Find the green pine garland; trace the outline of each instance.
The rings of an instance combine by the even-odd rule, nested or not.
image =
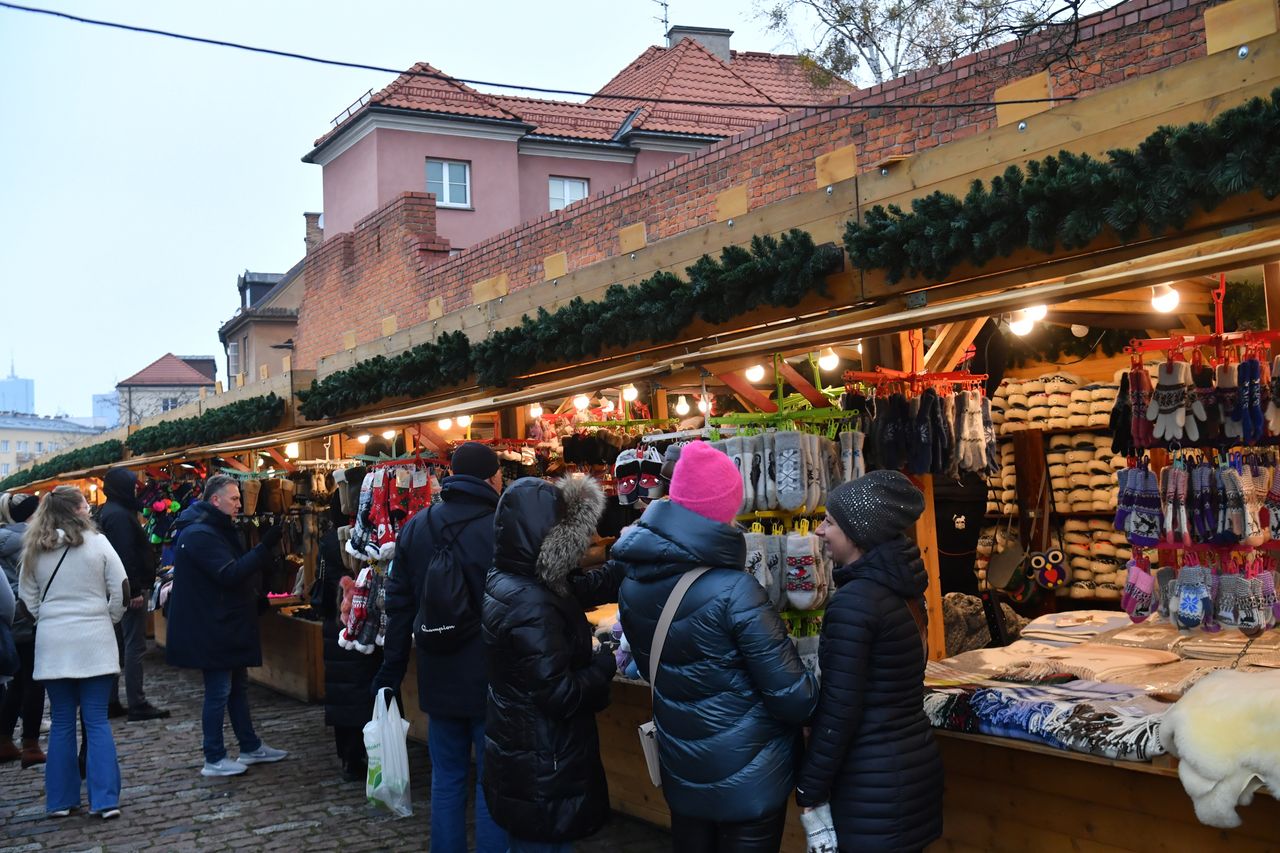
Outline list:
[[[727,246],[717,260],[705,255],[687,269],[688,281],[662,271],[632,287],[613,285],[598,302],[576,298],[553,312],[540,307],[534,316],[525,315],[519,325],[490,334],[485,340],[471,345],[461,332],[453,332],[394,357],[375,356],[315,383],[300,395],[303,415],[311,420],[330,417],[395,396],[417,397],[461,382],[474,372],[481,386],[505,387],[512,378],[547,364],[578,361],[598,356],[610,347],[673,340],[695,319],[721,324],[763,305],[795,306],[810,292],[825,293],[825,276],[839,267],[841,254],[834,246],[816,246],[808,233],[794,229],[777,238],[754,236],[749,249]]]
[[[0,482],[0,490],[5,490],[19,488],[33,482],[56,476],[62,473],[111,464],[120,461],[123,455],[124,445],[118,440],[113,439],[74,450],[52,457],[29,468],[18,471]]]
[[[844,242],[854,266],[863,269],[884,269],[891,285],[908,276],[941,282],[961,263],[980,268],[998,256],[1006,257],[1027,246],[1049,254],[1058,246],[1070,250],[1086,246],[1108,228],[1128,241],[1144,226],[1154,235],[1182,227],[1197,210],[1211,210],[1225,199],[1256,190],[1269,200],[1280,194],[1280,88],[1267,99],[1257,98],[1219,115],[1211,122],[1159,128],[1135,148],[1109,150],[1106,161],[1067,152],[1026,163],[1026,172],[1013,165],[986,185],[975,180],[964,199],[938,192],[913,200],[909,214],[897,205],[872,207],[862,224],[851,221],[846,226]]]
[[[167,421],[138,430],[127,438],[127,446],[134,455],[143,455],[180,447],[206,445],[241,436],[267,432],[279,424],[284,408],[284,400],[273,393],[247,399],[209,410],[198,416]]]

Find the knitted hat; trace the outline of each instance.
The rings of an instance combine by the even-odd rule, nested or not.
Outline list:
[[[39,498],[33,495],[22,493],[15,493],[10,496],[9,505],[9,514],[14,524],[26,522],[34,513],[39,503]]]
[[[499,468],[499,460],[494,451],[486,445],[475,442],[466,442],[456,447],[451,456],[450,467],[454,474],[467,475],[486,480],[493,476]]]
[[[744,488],[740,471],[728,455],[714,449],[707,442],[695,441],[684,446],[673,470],[669,494],[672,501],[691,511],[709,519],[723,523],[732,523],[742,505]]]
[[[899,536],[920,517],[924,508],[924,496],[905,475],[897,471],[879,470],[870,473],[856,480],[839,485],[829,493],[826,505],[827,512],[858,547],[865,551]]]

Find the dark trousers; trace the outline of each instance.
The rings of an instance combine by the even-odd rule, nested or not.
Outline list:
[[[342,762],[343,769],[355,772],[360,772],[367,767],[367,758],[363,738],[363,728],[356,726],[334,726],[335,751]]]
[[[44,708],[45,692],[43,684],[33,679],[35,645],[33,641],[15,643],[20,661],[19,671],[13,677],[4,693],[3,701],[0,705],[0,739],[13,737],[18,719],[22,720],[22,739],[35,740],[39,738]]]
[[[786,811],[785,805],[777,811],[756,820],[737,822],[722,822],[680,815],[673,811],[671,815],[672,850],[676,853],[778,853],[785,825]]]
[[[132,710],[139,710],[147,703],[143,683],[143,657],[147,649],[146,630],[146,621],[148,612],[145,608],[131,609],[126,609],[122,621],[116,625],[116,633],[120,664],[126,688],[126,707]],[[113,679],[111,697],[112,702],[118,702],[118,688],[120,677]]]
[[[223,726],[224,715],[230,717],[232,728],[239,742],[241,752],[253,752],[262,746],[252,726],[247,690],[247,670],[243,667],[232,670],[203,670],[205,692],[202,716],[203,748],[206,762],[216,764],[228,755],[224,745]]]

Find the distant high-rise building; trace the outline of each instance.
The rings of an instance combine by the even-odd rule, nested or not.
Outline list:
[[[34,414],[34,381],[30,379],[17,377],[12,357],[10,375],[6,378],[0,380],[0,412],[13,412],[21,414]]]

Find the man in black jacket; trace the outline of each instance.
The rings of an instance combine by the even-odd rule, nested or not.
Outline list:
[[[155,556],[138,519],[142,507],[137,498],[137,474],[125,468],[111,468],[104,477],[104,490],[107,500],[98,513],[98,525],[125,567],[131,591],[127,609],[117,629],[126,693],[129,721],[140,721],[170,717],[170,712],[156,707],[146,700],[143,682],[143,656],[146,650],[147,599],[156,578]],[[113,685],[111,700],[117,702],[118,687]]]
[[[450,550],[454,567],[462,573],[475,616],[480,613],[484,596],[485,578],[494,561],[494,515],[503,481],[498,459],[491,447],[468,441],[455,450],[451,459],[452,476],[443,479],[440,502],[414,516],[400,533],[385,595],[388,620],[384,649],[384,662],[372,685],[375,692],[383,687],[398,688],[406,671],[410,646],[428,567],[438,547]],[[487,681],[483,640],[476,623],[475,630],[450,653],[417,649],[419,706],[429,717],[428,736],[432,778],[430,844],[432,853],[467,851],[465,820],[468,769],[474,749],[477,772],[475,849],[481,853],[498,853],[507,849],[507,836],[490,818],[480,786],[483,770]]]

